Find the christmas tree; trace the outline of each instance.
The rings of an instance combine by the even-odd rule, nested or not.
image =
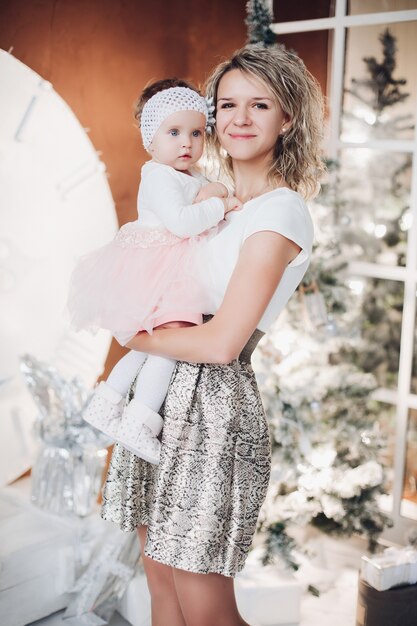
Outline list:
[[[351,260],[369,261],[387,265],[405,266],[407,235],[412,219],[409,203],[409,196],[412,160],[409,154],[398,152],[380,153],[361,151],[360,157],[355,159],[355,151],[346,150],[341,165],[342,175],[338,175],[335,188],[343,206],[344,229],[341,233],[342,246]],[[403,78],[397,80],[393,75],[396,65],[397,46],[395,38],[387,28],[379,37],[382,47],[382,60],[378,62],[373,56],[363,58],[368,76],[362,79],[352,79],[351,86],[345,93],[353,99],[350,106],[345,108],[343,119],[343,138],[386,139],[401,138],[415,127],[410,123],[411,114],[396,114],[396,106],[406,101],[410,94],[400,91],[407,81]],[[368,372],[374,373],[380,386],[395,387],[398,368],[402,318],[403,284],[398,281],[372,278],[362,282],[361,305],[362,314],[360,322],[362,343],[343,351],[344,357]],[[413,371],[417,371],[416,356]]]
[[[401,92],[400,87],[405,85],[407,81],[403,78],[399,79],[395,79],[393,75],[396,65],[396,54],[397,50],[396,39],[387,28],[379,37],[382,47],[382,61],[378,62],[375,57],[364,57],[363,60],[366,66],[369,76],[363,79],[352,79],[352,88],[345,90],[356,98],[360,100],[376,114],[377,120],[381,123],[383,111],[388,107],[391,107],[407,99],[410,94]],[[405,121],[409,116],[395,120],[397,121]],[[364,90],[367,95],[361,95]]]
[[[344,350],[359,346],[362,340],[358,328],[359,310],[351,289],[332,209],[334,186],[324,186],[320,199],[314,206],[318,235],[312,263],[297,296],[290,300],[286,313],[268,335],[260,347],[256,369],[272,434],[272,472],[271,485],[260,519],[260,528],[266,532],[264,562],[268,563],[278,559],[296,570],[298,545],[290,531],[296,526],[309,524],[329,534],[348,536],[355,534],[366,536],[371,551],[385,526],[390,524],[389,518],[380,510],[378,499],[385,491],[385,475],[380,456],[386,446],[386,441],[380,429],[381,409],[371,394],[378,386],[375,378],[344,358]]]
[[[247,17],[245,21],[248,28],[248,44],[261,43],[266,47],[274,45],[276,41],[276,36],[270,27],[272,20],[272,11],[264,0],[249,0],[246,5]]]
[[[297,525],[312,525],[327,533],[345,536],[357,534],[367,537],[369,548],[373,549],[380,534],[391,521],[380,509],[379,498],[385,491],[387,479],[382,461],[387,449],[383,406],[373,399],[373,391],[397,371],[402,296],[399,283],[393,281],[387,290],[385,281],[371,280],[365,289],[364,282],[347,275],[347,262],[353,258],[384,262],[404,263],[406,229],[410,223],[404,187],[410,164],[401,155],[369,160],[366,193],[363,174],[358,176],[356,159],[359,152],[348,154],[356,166],[349,169],[349,161],[329,163],[329,180],[312,208],[317,228],[317,241],[312,263],[297,294],[288,304],[286,313],[261,344],[256,369],[273,437],[271,486],[260,519],[260,529],[266,531],[264,563],[277,559],[296,569],[298,545],[291,531]],[[360,114],[353,110],[344,116],[344,131],[365,125],[368,135],[382,137],[387,133],[409,129],[407,116],[385,116],[385,110],[408,98],[400,89],[407,81],[394,79],[396,43],[388,30],[379,37],[383,47],[383,60],[379,64],[373,56],[364,59],[368,77],[353,81],[348,93],[361,104]],[[253,23],[256,17],[252,8],[250,41],[261,40],[267,27],[265,16],[257,31]],[[371,223],[366,195],[376,198],[381,213]],[[384,172],[383,185],[374,189],[374,171]],[[391,333],[387,332],[385,314],[389,309]]]

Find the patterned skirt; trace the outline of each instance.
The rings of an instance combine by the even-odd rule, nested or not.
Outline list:
[[[164,418],[160,464],[156,466],[143,461],[116,443],[103,492],[102,517],[118,524],[122,530],[131,531],[142,525],[148,526],[145,554],[155,560],[173,567],[196,573],[214,572],[234,577],[243,567],[253,540],[260,508],[265,498],[270,474],[270,440],[268,426],[249,357],[263,334],[257,329],[238,358],[227,365],[178,362],[172,378],[161,414]]]

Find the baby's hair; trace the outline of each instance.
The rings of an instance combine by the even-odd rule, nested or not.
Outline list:
[[[216,67],[207,81],[207,97],[213,97],[216,106],[218,86],[221,80],[226,73],[236,69],[253,76],[262,81],[273,94],[285,113],[291,118],[291,125],[286,133],[278,137],[267,177],[272,182],[281,176],[290,187],[306,198],[316,195],[319,189],[319,180],[324,170],[323,161],[321,157],[321,146],[323,131],[324,100],[317,80],[312,76],[296,53],[288,50],[281,44],[268,48],[264,48],[255,44],[236,51],[231,58]],[[232,175],[232,161],[229,156],[224,157],[216,132],[207,138],[207,146],[219,158],[227,174]]]
[[[159,92],[170,88],[179,87],[183,87],[191,89],[201,95],[198,89],[188,82],[184,80],[173,77],[171,78],[161,79],[150,84],[143,90],[135,105],[134,115],[140,128],[142,111],[147,101]]]

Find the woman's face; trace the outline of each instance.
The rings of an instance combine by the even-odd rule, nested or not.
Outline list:
[[[221,144],[234,161],[248,161],[261,159],[270,160],[279,135],[290,127],[290,117],[284,113],[274,95],[261,80],[250,74],[235,69],[225,74],[219,82],[217,97],[216,130]]]

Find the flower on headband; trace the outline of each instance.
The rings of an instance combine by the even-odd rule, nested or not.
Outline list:
[[[212,132],[212,128],[213,128],[215,124],[216,119],[215,121],[214,111],[215,109],[213,96],[209,98],[205,97],[205,101],[207,106],[207,119],[205,131],[209,134],[213,133]]]

